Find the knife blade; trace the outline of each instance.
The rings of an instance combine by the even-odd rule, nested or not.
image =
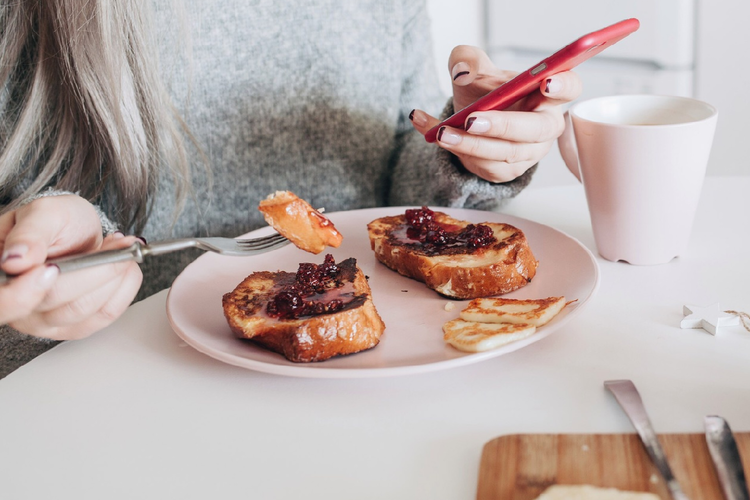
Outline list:
[[[605,388],[611,392],[635,428],[647,453],[665,481],[673,500],[688,500],[687,496],[682,490],[670,467],[665,453],[659,441],[656,433],[651,423],[640,395],[632,380],[609,380],[604,382]]]
[[[727,500],[750,500],[741,457],[731,429],[724,418],[714,415],[709,415],[704,418],[707,445],[722,489]]]

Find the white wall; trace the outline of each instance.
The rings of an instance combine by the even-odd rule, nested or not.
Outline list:
[[[452,49],[457,45],[472,45],[481,47],[484,45],[483,0],[427,0],[428,11],[432,22],[433,28],[434,55],[441,86],[446,95],[451,95],[452,91],[450,75],[448,68],[448,58]]]
[[[746,0],[700,0],[698,4],[698,20],[696,56],[697,62],[696,96],[714,105],[719,111],[716,134],[709,163],[709,174],[750,175],[750,77],[750,28],[747,23],[750,18],[750,2]]]

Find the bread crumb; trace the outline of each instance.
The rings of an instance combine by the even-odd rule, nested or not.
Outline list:
[[[588,445],[584,444],[581,448],[583,452],[588,452],[590,448],[589,447]]]
[[[649,482],[652,484],[658,484],[659,480],[657,475],[656,474],[652,474],[649,479]]]
[[[451,302],[447,302],[444,307],[445,311],[450,311],[454,309],[455,307],[455,303]]]

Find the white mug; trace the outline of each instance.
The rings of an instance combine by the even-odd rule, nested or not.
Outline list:
[[[718,114],[715,108],[701,101],[685,97],[646,95],[618,95],[591,99],[575,105],[566,113],[566,129],[558,142],[562,157],[570,170],[584,185],[597,249],[603,258],[613,261],[623,261],[636,265],[663,264],[684,253],[687,247],[700,194],[715,130]]]

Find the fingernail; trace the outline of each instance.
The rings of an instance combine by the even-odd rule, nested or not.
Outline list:
[[[488,132],[490,129],[490,122],[486,118],[480,117],[470,117],[467,121],[465,130],[467,131],[471,130],[472,133],[479,133]]]
[[[115,231],[112,235],[113,239],[120,239],[125,237],[124,233],[120,231]]]
[[[562,87],[562,82],[555,78],[549,78],[546,80],[545,93],[548,94],[554,94],[560,91]]]
[[[50,264],[45,266],[44,272],[43,272],[38,281],[38,285],[43,288],[48,288],[55,280],[59,274],[60,271],[56,264]]]
[[[441,127],[438,133],[437,137],[438,141],[450,145],[457,145],[462,141],[461,136],[449,130],[445,127]]]
[[[0,259],[0,263],[4,263],[10,259],[21,258],[26,255],[29,249],[27,245],[21,244],[15,244],[17,245],[12,245],[4,250]]]
[[[420,126],[425,126],[427,123],[427,118],[424,113],[420,111],[415,109],[410,113],[410,119],[415,125]]]
[[[460,62],[452,67],[451,73],[453,81],[457,79],[462,76],[470,74],[470,66],[465,62]]]
[[[147,245],[148,243],[146,238],[142,236],[136,236],[136,238],[140,240],[144,245]]]

